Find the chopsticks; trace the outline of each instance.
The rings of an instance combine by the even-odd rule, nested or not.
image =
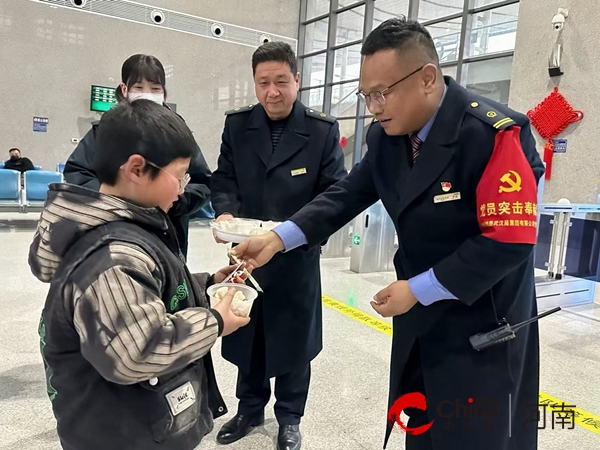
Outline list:
[[[244,267],[243,271],[247,278],[255,288],[258,292],[264,292],[258,283],[250,273]],[[229,251],[228,255],[234,262],[238,264],[236,271],[240,268],[244,261],[239,259],[239,258],[230,252]]]

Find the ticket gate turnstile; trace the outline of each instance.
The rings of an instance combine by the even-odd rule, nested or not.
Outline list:
[[[350,255],[350,270],[357,273],[365,273],[394,271],[393,259],[398,246],[394,224],[380,200],[354,219],[353,226],[352,245]]]

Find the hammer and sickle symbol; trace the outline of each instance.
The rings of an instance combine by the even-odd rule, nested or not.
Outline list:
[[[517,192],[521,190],[521,183],[522,181],[520,175],[516,172],[512,170],[505,174],[501,177],[501,182],[506,184],[499,187],[499,194],[504,192],[508,193],[513,192]]]

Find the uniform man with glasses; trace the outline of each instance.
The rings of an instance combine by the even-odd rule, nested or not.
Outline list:
[[[533,247],[536,238],[537,182],[545,170],[536,150],[527,117],[495,102],[470,93],[448,77],[442,76],[433,40],[425,28],[415,22],[392,18],[375,29],[364,42],[360,93],[376,118],[367,135],[368,152],[347,178],[334,185],[269,234],[248,239],[234,251],[255,266],[264,265],[275,253],[291,251],[296,245],[315,246],[375,202],[381,199],[395,225],[400,246],[393,260],[398,280],[375,295],[371,306],[384,317],[393,317],[393,342],[391,364],[387,442],[393,428],[409,428],[405,434],[407,450],[504,450],[537,448],[537,423],[525,420],[537,409],[539,376],[538,331],[536,323],[520,331],[514,340],[497,344],[479,352],[472,348],[469,338],[478,333],[494,330],[505,320],[512,325],[537,315],[533,273]],[[401,410],[409,416],[408,424],[402,423]]]

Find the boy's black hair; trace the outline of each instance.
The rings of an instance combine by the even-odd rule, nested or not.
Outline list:
[[[296,76],[297,72],[297,59],[293,50],[289,44],[277,41],[278,42],[269,42],[262,45],[255,51],[252,57],[252,65],[253,75],[255,75],[257,66],[261,63],[274,61],[286,63],[288,64],[293,75]]]
[[[131,102],[122,102],[104,114],[97,129],[96,136],[96,151],[94,164],[97,179],[101,182],[112,186],[116,183],[120,167],[128,160],[131,155],[138,154],[159,167],[163,167],[180,158],[192,158],[196,151],[196,143],[191,131],[180,117],[169,109],[148,100],[141,99]],[[150,172],[151,179],[158,175],[159,170],[147,164],[145,170]]]
[[[121,71],[121,81],[130,89],[135,84],[145,79],[150,82],[159,84],[163,87],[165,98],[167,97],[166,84],[166,77],[164,68],[161,62],[155,56],[142,54],[136,54],[131,56],[123,63]],[[120,88],[117,88],[117,99],[120,101],[125,100]]]
[[[12,148],[9,150],[9,154],[14,151],[19,151],[17,152],[21,153],[20,149],[16,148]]]
[[[434,42],[430,34],[425,27],[416,21],[408,20],[405,17],[388,19],[371,32],[366,39],[362,47],[361,52],[362,56],[370,56],[380,51],[393,49],[402,52],[409,49],[418,48],[424,51],[434,64],[439,65],[439,59]]]

